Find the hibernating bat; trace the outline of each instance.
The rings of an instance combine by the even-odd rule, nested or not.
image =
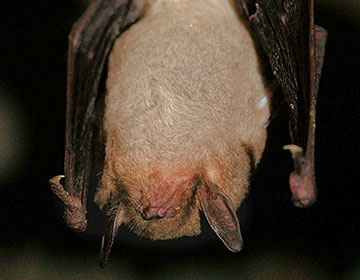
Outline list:
[[[72,29],[69,40],[65,156],[65,176],[58,176],[50,180],[50,187],[65,203],[65,219],[69,227],[77,231],[86,230],[86,210],[89,178],[93,154],[104,149],[102,177],[95,199],[107,220],[100,256],[100,265],[105,266],[115,236],[120,225],[125,224],[138,234],[153,239],[166,239],[200,234],[199,210],[203,211],[213,230],[230,250],[236,252],[243,246],[239,223],[235,212],[248,193],[249,175],[260,159],[266,142],[266,128],[270,117],[271,101],[277,96],[284,96],[290,111],[290,132],[292,144],[283,147],[291,151],[295,168],[289,179],[295,206],[307,207],[315,201],[316,191],[314,171],[315,107],[326,38],[326,30],[314,26],[313,2],[306,0],[139,0],[95,0]],[[106,94],[99,90],[99,83],[108,58]],[[264,71],[266,60],[270,66],[270,74]],[[60,182],[61,177],[65,177],[65,189]]]

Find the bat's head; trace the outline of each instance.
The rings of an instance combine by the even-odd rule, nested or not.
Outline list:
[[[106,239],[112,240],[114,236],[106,238],[106,234],[115,235],[117,229],[121,224],[125,224],[133,231],[139,235],[154,239],[169,239],[184,236],[191,236],[200,234],[200,221],[199,210],[203,211],[211,227],[228,248],[232,251],[239,251],[242,247],[242,239],[238,220],[235,211],[245,196],[248,186],[248,177],[250,170],[250,162],[244,151],[244,162],[236,162],[228,172],[225,168],[219,168],[219,164],[199,164],[197,168],[191,167],[176,168],[169,166],[158,168],[151,167],[147,168],[129,168],[137,171],[137,175],[128,171],[126,166],[122,163],[122,169],[127,172],[122,173],[120,184],[109,183],[112,185],[117,185],[116,190],[111,196],[104,199],[109,188],[100,189],[96,198],[98,204],[109,218],[108,228],[105,233],[103,248],[106,252]],[[111,207],[102,207],[106,200]],[[103,176],[103,184],[110,184],[105,181],[107,176]],[[226,159],[229,163],[235,160]],[[227,178],[220,182],[219,178]],[[228,190],[224,185],[230,186]]]
[[[175,174],[173,173],[168,176],[159,180],[156,174],[151,175],[149,179],[149,183],[143,188],[140,189],[140,193],[134,205],[134,209],[141,215],[142,219],[146,221],[167,218],[173,218],[179,214],[181,210],[187,208],[188,204],[193,201],[193,194],[195,194],[196,188],[196,177],[192,174]]]
[[[195,173],[180,170],[178,171],[169,173],[159,172],[143,172],[138,176],[134,176],[129,180],[125,179],[122,183],[122,187],[123,191],[119,197],[119,213],[118,226],[122,223],[127,224],[130,229],[139,235],[154,239],[170,239],[186,235],[189,236],[200,234],[199,209],[199,202],[197,197],[197,193],[200,182],[198,175]]]

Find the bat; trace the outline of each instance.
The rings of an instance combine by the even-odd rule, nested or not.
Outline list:
[[[76,231],[83,231],[87,228],[86,209],[90,171],[95,155],[102,168],[102,177],[94,199],[107,219],[100,252],[99,262],[102,267],[106,265],[111,248],[119,227],[124,224],[137,234],[156,240],[198,235],[201,231],[199,211],[203,212],[211,227],[230,251],[237,252],[244,246],[236,211],[249,191],[249,178],[261,158],[267,137],[266,127],[271,119],[275,98],[283,96],[290,111],[289,129],[292,143],[283,148],[291,152],[295,167],[289,181],[295,207],[308,207],[316,200],[314,165],[316,100],[327,34],[325,30],[314,25],[313,1],[247,0],[228,1],[212,0],[203,1],[147,0],[95,0],[74,25],[69,38],[65,154],[65,174],[50,179],[50,188],[65,203],[64,217],[68,226]],[[103,73],[107,71],[106,90],[102,91],[99,86]],[[59,181],[65,177],[65,188]]]

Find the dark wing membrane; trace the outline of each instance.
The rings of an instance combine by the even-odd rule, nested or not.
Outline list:
[[[259,40],[269,60],[274,75],[280,84],[286,100],[290,108],[290,132],[293,143],[302,147],[306,147],[309,109],[310,75],[310,64],[309,35],[310,17],[309,12],[310,4],[308,0],[292,0],[287,1],[275,0],[240,0],[238,5],[242,10]]]
[[[293,145],[288,145],[283,148],[290,150],[294,160],[295,170],[290,177],[290,185],[295,205],[301,207],[309,206],[315,201],[316,193],[314,167],[315,129],[315,122],[317,93],[324,55],[324,48],[326,41],[326,30],[314,26],[314,0],[238,0],[236,3],[241,12],[249,22],[269,60],[274,75],[279,83],[290,110],[290,134]]]
[[[94,135],[94,126],[96,118],[96,108],[100,99],[99,94],[99,83],[103,70],[105,62],[116,38],[138,18],[138,12],[131,0],[97,0],[92,3],[82,16],[74,25],[69,37],[67,95],[66,128],[65,159],[65,189],[71,196],[81,199],[82,206],[86,207],[87,197],[87,192],[93,151]]]

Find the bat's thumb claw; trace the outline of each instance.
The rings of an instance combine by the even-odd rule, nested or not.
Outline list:
[[[49,180],[50,183],[55,184],[59,184],[61,179],[66,177],[64,176],[66,175],[58,175],[54,177]]]
[[[58,175],[49,180],[49,184],[51,189],[63,202],[65,206],[64,218],[67,224],[70,228],[76,232],[80,232],[85,231],[87,227],[87,223],[86,214],[87,213],[86,209],[79,198],[73,196],[68,193],[60,182],[61,179],[65,177],[64,175]]]
[[[49,180],[49,184],[52,191],[61,199],[61,195],[65,192],[63,185],[60,182],[61,179],[66,177],[63,175],[57,175]]]
[[[293,159],[295,159],[299,157],[300,155],[301,157],[303,153],[303,149],[299,146],[291,144],[283,146],[284,151],[285,150],[289,150],[291,153]]]

